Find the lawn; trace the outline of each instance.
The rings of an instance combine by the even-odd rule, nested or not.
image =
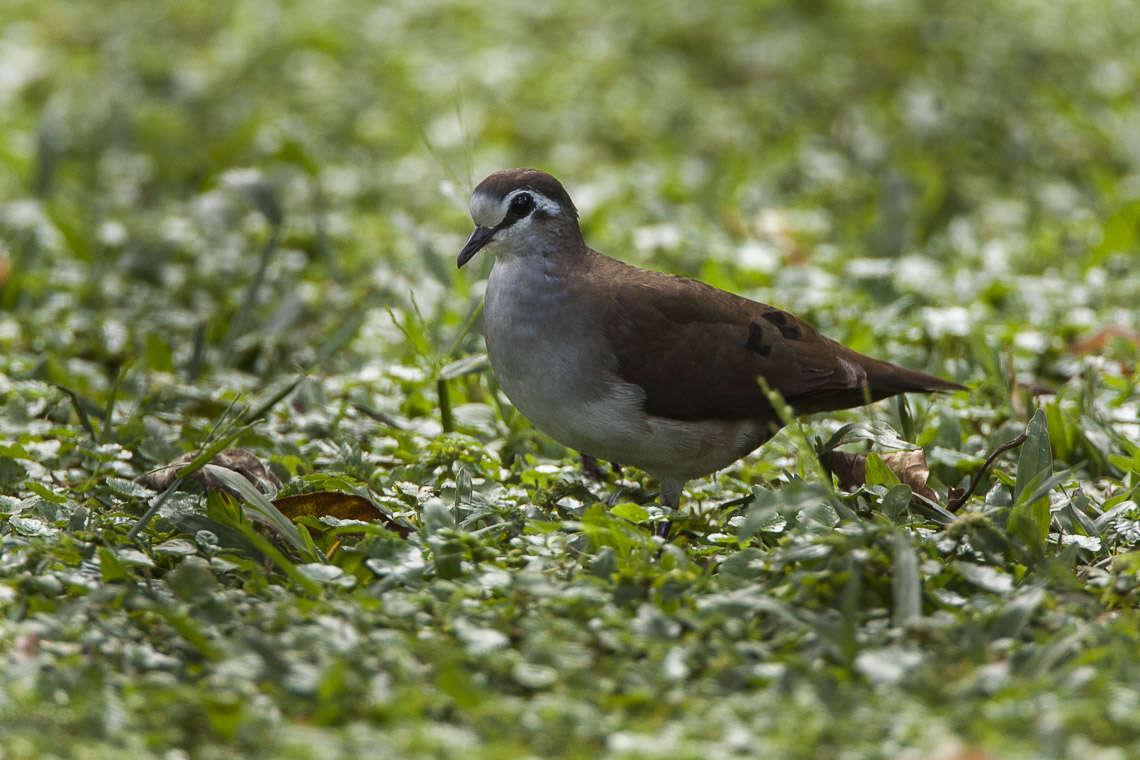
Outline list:
[[[862,758],[972,760],[1140,757],[1140,17],[1132,3],[1105,0],[640,2],[168,0],[9,0],[0,10],[0,758]],[[603,464],[604,482],[587,477],[576,455],[532,428],[500,391],[485,358],[480,309],[490,256],[457,270],[454,259],[472,227],[466,199],[483,175],[508,166],[536,166],[559,176],[579,206],[587,243],[633,264],[689,276],[791,310],[854,349],[955,380],[971,389],[798,419],[752,456],[686,488],[684,515],[665,515],[648,475]],[[264,469],[259,489],[210,457],[226,448]],[[674,518],[668,542],[653,536],[662,518]],[[843,477],[857,454],[863,475]]]

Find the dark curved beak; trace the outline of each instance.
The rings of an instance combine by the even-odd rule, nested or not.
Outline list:
[[[477,226],[458,255],[457,262],[457,267],[461,268],[480,250],[490,242],[497,230],[496,228]]]

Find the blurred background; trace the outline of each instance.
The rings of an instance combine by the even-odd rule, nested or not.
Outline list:
[[[424,2],[24,2],[13,0],[0,9],[0,231],[8,264],[0,318],[0,349],[14,362],[77,358],[109,367],[136,355],[199,376],[227,365],[261,375],[303,360],[342,323],[347,310],[370,309],[349,347],[363,355],[401,351],[384,305],[405,309],[412,293],[431,329],[456,329],[479,296],[480,271],[454,272],[453,257],[469,229],[467,193],[487,172],[509,166],[541,167],[561,178],[582,209],[587,240],[600,250],[645,265],[694,276],[800,311],[843,341],[902,360],[915,339],[978,338],[1015,347],[1027,371],[1050,373],[1040,362],[1078,334],[1118,323],[1135,330],[1140,268],[1136,263],[1140,194],[1140,16],[1131,2],[894,2],[890,0],[696,4],[681,0],[647,3]]]
[[[249,1],[226,3],[179,2],[9,2],[0,13],[0,242],[3,252],[0,341],[7,373],[57,383],[100,407],[125,366],[126,389],[144,398],[213,397],[256,392],[297,369],[346,378],[379,412],[421,421],[426,434],[452,429],[429,382],[453,362],[482,352],[477,310],[490,259],[457,273],[453,258],[469,230],[467,194],[487,172],[510,166],[541,167],[562,179],[581,209],[588,243],[634,263],[692,276],[796,311],[852,347],[1006,393],[1010,376],[1055,387],[1078,373],[1082,352],[1104,353],[1130,367],[1136,356],[1140,218],[1140,16],[1130,2],[868,2],[632,3]],[[139,413],[136,434],[122,438],[158,463],[174,452],[183,419],[159,423]],[[469,379],[455,388],[474,428],[495,434],[488,397]]]
[[[469,0],[147,0],[5,0],[0,6],[0,518],[5,689],[0,701],[0,744],[19,733],[23,757],[68,756],[102,736],[107,757],[142,756],[146,748],[242,741],[240,757],[316,757],[336,726],[353,723],[344,756],[436,740],[445,757],[570,756],[746,756],[901,757],[910,740],[962,734],[1006,757],[1089,757],[1086,734],[1117,759],[1136,730],[1137,471],[1140,266],[1140,17],[1135,0],[759,0],[755,2]],[[652,486],[628,470],[603,485],[584,481],[573,455],[536,433],[504,403],[483,360],[479,308],[490,257],[456,271],[455,257],[471,229],[466,197],[486,173],[513,165],[543,168],[561,179],[578,205],[592,247],[642,266],[683,274],[792,310],[855,349],[970,384],[972,393],[874,408],[806,423],[818,439],[850,420],[885,421],[927,450],[936,489],[972,483],[988,453],[1023,430],[1035,403],[1047,406],[1049,442],[1037,435],[1038,465],[1074,473],[1039,521],[1059,560],[1037,568],[1002,533],[1013,482],[1011,452],[964,519],[904,528],[877,512],[854,520],[792,523],[821,491],[786,482],[816,466],[812,448],[781,434],[756,456],[688,489],[689,502],[713,506],[713,522],[663,552],[634,520],[593,505],[604,498],[653,503]],[[153,494],[133,479],[221,435],[243,410],[262,421],[236,441],[269,465],[290,490],[353,490],[426,528],[405,540],[378,527],[360,542],[309,517],[328,562],[305,565],[326,587],[317,601],[268,576],[269,561],[207,545],[161,516],[136,540],[125,535]],[[771,553],[736,540],[740,506],[753,490],[784,513],[765,540],[791,550]],[[897,579],[909,580],[918,624],[887,626]],[[288,756],[273,749],[286,733],[306,748]],[[202,521],[201,499],[187,495],[177,508]],[[693,751],[674,750],[682,722]],[[1018,465],[1017,487],[1038,472]]]

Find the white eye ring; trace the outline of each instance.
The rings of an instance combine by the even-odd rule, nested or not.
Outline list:
[[[501,207],[500,221],[505,218],[508,211],[514,198],[522,194],[529,194],[533,200],[535,209],[542,211],[545,215],[552,216],[561,214],[561,208],[556,202],[536,191],[525,188],[513,191],[506,196]]]
[[[563,214],[561,207],[554,201],[535,190],[523,188],[510,191],[503,199],[496,200],[486,194],[478,193],[473,195],[470,202],[470,213],[473,220],[478,226],[489,227],[496,227],[503,222],[507,215],[512,201],[519,194],[526,193],[530,195],[534,202],[534,208],[549,216],[554,216]]]

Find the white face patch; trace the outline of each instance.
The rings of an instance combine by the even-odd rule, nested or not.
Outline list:
[[[483,227],[495,227],[505,218],[512,199],[520,193],[529,193],[535,201],[535,208],[551,216],[561,214],[561,209],[556,202],[536,191],[524,188],[510,191],[501,201],[482,193],[477,193],[472,196],[469,207],[471,216],[476,225]]]

